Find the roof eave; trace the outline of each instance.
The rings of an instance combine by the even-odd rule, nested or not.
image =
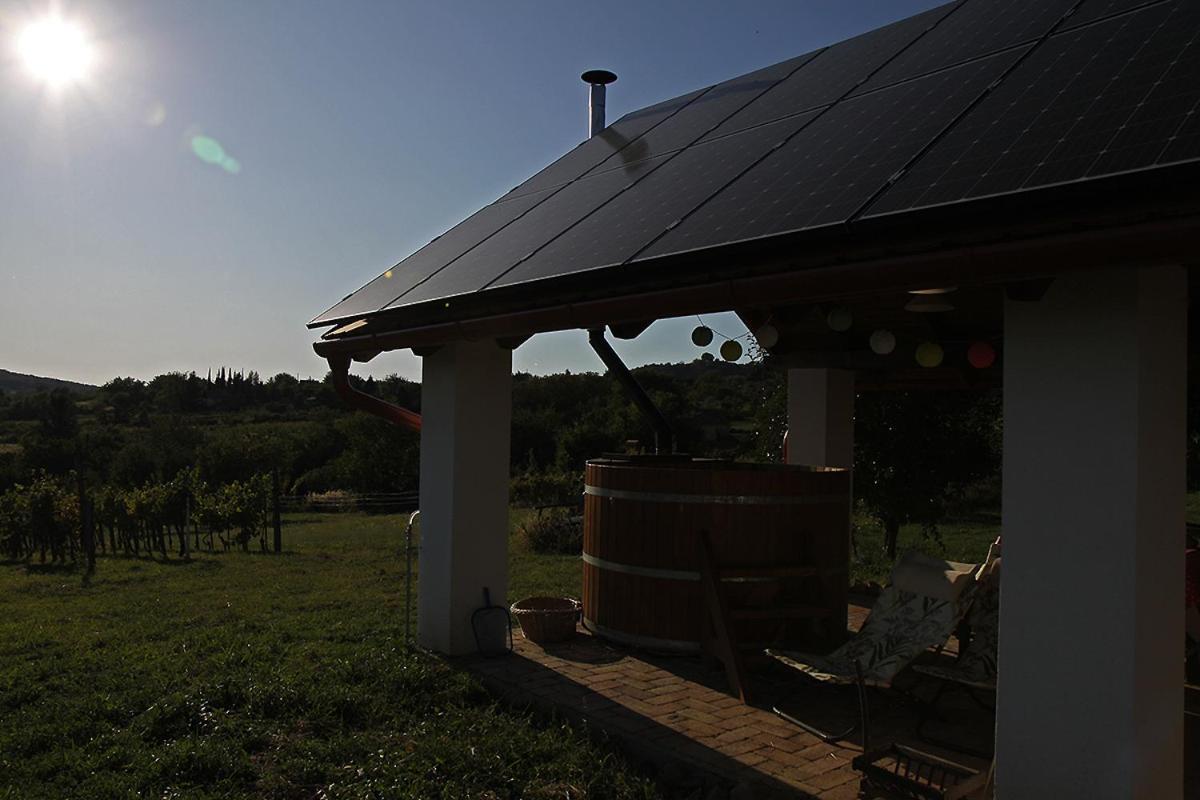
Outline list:
[[[655,288],[653,279],[622,293],[603,296],[564,282],[560,290],[541,293],[545,302],[534,308],[505,308],[498,290],[491,309],[450,320],[423,320],[405,327],[317,342],[313,349],[321,356],[435,346],[454,340],[526,336],[537,333],[777,304],[785,298],[790,302],[812,302],[947,283],[998,284],[1044,277],[1071,271],[1135,264],[1145,266],[1193,259],[1200,236],[1200,208],[1192,212],[1116,226],[1075,229],[1018,237],[1010,232],[994,240],[900,252],[879,247],[850,256],[844,250],[795,258],[775,259],[754,265],[753,274],[718,278],[683,286],[677,280]],[[693,255],[690,261],[717,259],[745,265],[735,246]],[[672,271],[665,259],[660,270],[664,275]],[[403,314],[411,320],[415,308]]]

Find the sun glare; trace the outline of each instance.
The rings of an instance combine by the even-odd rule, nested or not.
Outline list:
[[[29,24],[20,35],[17,44],[18,52],[23,63],[31,75],[53,88],[61,88],[81,81],[86,77],[94,59],[93,47],[84,30],[77,24],[59,17],[51,16]]]

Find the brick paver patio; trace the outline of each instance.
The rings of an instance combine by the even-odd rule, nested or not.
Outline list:
[[[654,766],[667,783],[680,785],[685,796],[749,798],[812,796],[834,800],[860,797],[860,777],[849,762],[862,751],[858,737],[832,746],[771,713],[771,705],[784,699],[804,711],[805,719],[828,728],[843,728],[858,717],[853,692],[805,685],[784,669],[757,669],[752,683],[754,705],[744,705],[727,693],[723,671],[695,657],[656,656],[617,647],[581,630],[572,641],[543,648],[516,635],[514,656],[489,659],[475,657],[461,661],[489,687],[511,702],[551,708],[608,735],[629,754]],[[891,737],[898,726],[912,728],[912,708],[896,709],[894,702],[872,705],[873,743]],[[866,614],[864,607],[850,606],[851,627],[856,628]],[[975,712],[979,726],[990,727],[990,716]],[[977,765],[982,763],[957,754],[956,759]],[[988,737],[977,731],[980,743]]]
[[[835,800],[883,797],[862,784],[850,761],[862,751],[858,734],[833,746],[774,715],[772,705],[786,700],[786,707],[810,723],[828,729],[844,728],[858,717],[853,691],[810,685],[780,667],[765,663],[753,672],[753,705],[744,705],[728,694],[723,672],[699,658],[658,656],[615,646],[582,630],[571,642],[541,647],[516,634],[514,655],[497,658],[472,657],[455,660],[511,704],[555,711],[604,735],[657,776],[677,796],[705,800],[792,797],[813,797]],[[922,743],[915,735],[916,711],[912,703],[872,695],[872,745],[897,739],[978,768],[985,762]],[[955,726],[934,732],[979,749],[990,747],[992,716],[967,702],[950,708]],[[1195,717],[1189,718],[1189,764],[1200,763],[1200,729]],[[1200,769],[1189,765],[1185,797],[1200,797]],[[864,606],[850,606],[851,629],[856,629],[866,614]]]

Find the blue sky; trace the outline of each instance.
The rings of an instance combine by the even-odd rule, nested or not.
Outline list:
[[[586,135],[586,89],[577,76],[586,68],[612,68],[621,78],[608,92],[609,121],[627,111],[776,62],[937,5],[923,0],[801,0],[757,3],[315,2],[304,0],[19,0],[0,0],[0,314],[0,368],[92,382],[222,366],[320,376],[326,367],[312,352],[306,320],[571,148]],[[94,36],[95,60],[82,82],[53,93],[27,71],[14,46],[27,25],[53,9]],[[582,331],[536,336],[515,353],[515,368],[537,372],[599,370]],[[699,352],[688,339],[693,320],[661,321],[621,351],[631,364],[693,359]],[[419,377],[419,360],[407,352],[382,355],[369,371]],[[196,135],[218,141],[237,172],[200,160],[189,144]],[[713,316],[712,327],[729,334],[744,333],[732,316]]]

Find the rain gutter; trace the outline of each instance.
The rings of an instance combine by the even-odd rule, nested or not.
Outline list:
[[[422,418],[420,414],[388,402],[354,388],[349,381],[349,369],[351,362],[351,356],[342,354],[334,354],[326,357],[331,370],[334,387],[341,399],[353,408],[379,417],[393,424],[418,432],[422,426]]]

